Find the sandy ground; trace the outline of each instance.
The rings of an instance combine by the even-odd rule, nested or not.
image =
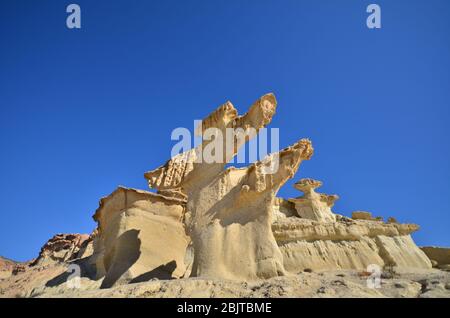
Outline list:
[[[67,283],[66,263],[41,267],[33,267],[22,273],[0,280],[0,297],[150,297],[223,297],[227,298],[240,297],[374,297],[406,297],[410,298],[439,297],[450,298],[450,272],[435,269],[431,270],[396,273],[393,277],[383,274],[379,288],[368,288],[367,283],[367,278],[355,271],[311,272],[305,272],[293,275],[252,282],[242,282],[211,280],[196,278],[173,280],[156,280],[140,283],[117,286],[109,289],[99,289],[102,280],[95,281],[82,276],[78,283],[71,281],[72,285]]]

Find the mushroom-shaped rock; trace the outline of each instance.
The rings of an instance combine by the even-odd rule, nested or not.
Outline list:
[[[314,179],[306,178],[295,183],[294,187],[305,194],[301,197],[289,199],[289,201],[294,203],[299,217],[314,220],[320,222],[336,222],[336,216],[331,210],[334,203],[339,197],[336,195],[328,195],[315,192],[315,189],[321,186],[322,182]]]

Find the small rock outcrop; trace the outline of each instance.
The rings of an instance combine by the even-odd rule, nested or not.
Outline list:
[[[212,140],[204,138],[199,146],[176,156],[167,161],[164,165],[154,170],[145,173],[144,176],[147,179],[149,187],[160,190],[177,191],[186,194],[198,187],[202,182],[206,182],[214,178],[223,171],[226,165],[237,153],[240,148],[248,141],[256,136],[260,129],[265,127],[271,121],[276,109],[276,100],[274,94],[266,94],[256,101],[245,115],[239,116],[238,112],[231,102],[227,102],[219,107],[202,121],[201,126],[197,127],[196,134],[204,136],[205,131],[217,131],[223,136],[227,136],[226,129],[231,129],[235,132],[240,132],[231,136],[232,140],[227,142],[222,142],[216,138],[211,138]],[[209,162],[202,157],[205,150],[216,148],[221,148],[220,155],[216,156],[214,162]]]
[[[43,247],[42,247],[38,257],[30,263],[30,266],[40,265],[44,265],[56,262],[66,262],[73,259],[77,257],[77,254],[85,241],[89,239],[89,234],[57,234],[46,242]]]
[[[289,146],[243,168],[227,167],[243,146],[271,122],[277,107],[274,94],[266,94],[257,100],[244,115],[240,115],[230,101],[223,104],[203,120],[197,131],[203,137],[200,145],[172,158],[159,168],[146,172],[144,176],[153,192],[119,186],[109,195],[101,199],[93,217],[98,226],[91,235],[75,234],[57,234],[43,246],[37,259],[26,263],[15,263],[0,257],[0,296],[59,296],[68,291],[68,295],[93,297],[128,296],[216,297],[233,296],[283,297],[292,296],[325,297],[383,297],[437,297],[448,295],[448,277],[437,283],[426,278],[429,273],[438,279],[443,271],[432,268],[448,269],[450,262],[449,249],[429,247],[418,248],[410,235],[419,229],[417,224],[401,223],[391,216],[386,222],[366,211],[353,211],[350,218],[334,212],[332,208],[339,196],[316,192],[323,182],[309,178],[302,178],[293,186],[304,195],[288,199],[277,197],[278,190],[296,174],[303,162],[311,159],[314,152],[310,139],[301,139]],[[382,293],[365,285],[373,265],[383,269],[383,279],[392,279]],[[83,287],[72,289],[67,287],[68,264],[80,266]],[[213,131],[225,137],[230,127],[235,132],[225,144],[218,138],[206,138],[203,134]],[[395,277],[396,270],[420,273],[405,280]],[[214,161],[202,160],[204,151],[214,149]],[[148,281],[152,282],[130,286],[125,285]]]
[[[438,247],[432,246],[429,246],[425,247],[421,247],[421,250],[427,255],[429,259],[435,263],[435,267],[446,270],[450,271],[450,248]]]
[[[298,216],[302,218],[313,220],[320,222],[334,222],[337,220],[331,210],[335,202],[339,197],[336,195],[328,195],[315,192],[315,189],[321,186],[323,182],[311,179],[302,179],[293,186],[305,194],[303,196],[293,199],[289,199],[289,201],[294,203]]]

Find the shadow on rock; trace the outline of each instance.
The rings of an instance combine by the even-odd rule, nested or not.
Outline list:
[[[138,237],[140,231],[135,229],[124,232],[117,240],[117,242],[111,251],[105,257],[105,264],[108,269],[100,288],[109,288],[115,285],[118,280],[124,275],[133,264],[139,259],[140,255],[141,240]]]
[[[90,279],[94,279],[95,275],[95,270],[92,269],[88,262],[89,257],[84,258],[76,260],[70,263],[69,267],[68,267],[67,271],[53,278],[46,282],[45,287],[55,287],[67,282],[69,279],[75,275],[77,275],[76,270],[72,265],[77,265],[79,269],[79,277],[86,277]]]
[[[136,283],[148,281],[155,278],[157,279],[164,280],[168,280],[173,278],[172,274],[175,270],[177,266],[177,264],[175,260],[172,261],[166,264],[159,266],[152,270],[148,272],[142,274],[131,280],[130,283]]]

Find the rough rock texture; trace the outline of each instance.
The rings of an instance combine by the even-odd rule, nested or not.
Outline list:
[[[256,101],[245,115],[239,116],[237,111],[231,102],[227,102],[221,106],[204,119],[201,126],[197,128],[197,134],[204,133],[209,129],[218,130],[221,135],[225,138],[227,136],[226,129],[230,128],[236,131],[242,131],[245,133],[232,135],[232,142],[225,142],[218,144],[217,138],[210,138],[211,140],[204,138],[199,146],[172,158],[162,166],[156,169],[145,173],[144,175],[147,180],[150,187],[160,190],[173,190],[177,189],[185,194],[200,184],[215,177],[222,172],[225,166],[236,154],[241,146],[251,139],[255,137],[259,130],[267,125],[271,121],[276,109],[276,100],[274,94],[266,94]],[[208,162],[202,159],[202,155],[206,149],[215,147],[222,148],[222,156],[215,162]]]
[[[273,206],[273,222],[276,222],[278,219],[283,218],[295,216],[298,216],[295,206],[296,205],[288,200],[281,198],[277,197],[274,199]]]
[[[435,262],[436,262],[436,267],[444,268],[446,269],[450,269],[450,248],[438,247],[428,246],[430,247],[421,247],[421,250],[427,255],[429,259]]]
[[[312,153],[312,148],[308,140],[302,140],[294,145],[283,150],[279,154],[279,168],[277,172],[272,174],[263,174],[263,168],[272,157],[242,169],[230,168],[221,173],[215,178],[189,194],[187,219],[191,236],[194,244],[194,260],[192,276],[215,278],[245,280],[271,277],[284,274],[283,262],[282,257],[274,238],[271,229],[274,199],[278,190],[296,171],[302,160],[309,159]]]
[[[393,223],[387,224],[377,221],[369,220],[354,220],[337,215],[337,222],[318,222],[293,216],[278,218],[272,225],[272,231],[283,255],[284,265],[288,271],[296,273],[307,268],[317,270],[352,269],[365,270],[369,264],[375,264],[380,266],[389,265],[404,269],[413,268],[431,268],[431,263],[424,253],[415,245],[411,238],[410,234],[419,228],[414,224],[401,224]]]
[[[294,186],[305,195],[288,201],[274,197],[281,186],[295,174],[301,162],[311,157],[313,149],[309,140],[303,139],[291,146],[245,168],[229,168],[225,170],[225,166],[245,143],[255,136],[259,130],[269,124],[276,110],[276,100],[273,94],[266,94],[256,101],[245,115],[241,116],[230,102],[225,103],[204,119],[196,131],[203,136],[201,145],[176,156],[157,169],[145,173],[149,186],[157,189],[160,196],[178,201],[179,206],[186,204],[186,210],[181,209],[176,221],[176,239],[184,243],[168,247],[168,252],[177,265],[173,277],[185,276],[241,280],[247,281],[287,274],[285,270],[297,272],[307,268],[316,269],[364,269],[371,264],[418,268],[430,268],[432,262],[416,247],[409,234],[419,228],[415,225],[391,223],[385,225],[380,218],[373,218],[369,212],[358,211],[353,213],[353,218],[365,222],[357,222],[342,217],[338,223],[331,209],[338,196],[314,192],[323,183],[312,179],[302,179]],[[113,205],[104,219],[96,217],[100,225],[100,242],[94,245],[94,255],[99,260],[97,268],[105,267],[104,271],[118,272],[114,266],[131,268],[121,280],[128,281],[138,274],[143,275],[144,263],[138,262],[131,267],[130,259],[138,258],[125,251],[123,256],[112,257],[125,249],[117,243],[124,227],[128,230],[141,230],[142,221],[125,226],[119,224],[130,221],[130,217],[124,217],[123,209]],[[204,135],[211,130],[219,136],[227,136],[228,128],[252,133],[231,135],[231,147],[220,138],[208,138]],[[219,155],[214,163],[202,158],[207,149],[214,149]],[[141,244],[151,250],[160,243],[156,237],[150,237]],[[144,226],[151,234],[159,231],[154,222]],[[110,279],[106,279],[102,286],[112,286]],[[145,209],[155,209],[156,200]],[[184,224],[187,236],[179,234]],[[185,264],[180,263],[184,254]],[[109,200],[115,201],[113,194]]]
[[[185,201],[180,199],[167,197],[159,194],[133,189],[119,187],[115,192],[100,201],[100,205],[93,218],[100,224],[93,244],[95,261],[98,270],[97,279],[105,275],[102,285],[103,288],[111,287],[115,284],[148,280],[152,278],[179,278],[183,276],[186,270],[184,262],[184,258],[189,239],[186,235],[182,221]]]
[[[352,219],[357,220],[372,220],[372,214],[370,212],[362,211],[356,211],[352,212]]]
[[[382,279],[380,288],[372,289],[367,287],[367,278],[359,276],[357,272],[347,271],[332,271],[324,273],[302,273],[298,275],[279,277],[247,283],[223,280],[191,279],[184,279],[167,281],[154,281],[143,283],[126,285],[104,290],[99,290],[89,281],[81,282],[86,286],[87,290],[66,289],[57,287],[41,289],[37,288],[29,296],[36,297],[144,297],[148,298],[159,297],[222,298],[276,298],[280,297],[343,298],[427,298],[431,297],[450,298],[450,291],[447,287],[450,281],[450,274],[437,271],[404,273],[393,279]]]
[[[44,266],[38,265],[32,267],[26,266],[23,271],[0,281],[0,297],[5,298],[14,298],[31,297],[31,295],[36,288],[43,289],[52,286],[48,282],[65,272],[67,267],[66,263],[52,263]],[[66,285],[59,285],[60,287],[65,289]]]
[[[321,222],[335,222],[336,220],[335,216],[332,212],[331,209],[335,202],[339,197],[336,195],[328,195],[315,192],[315,189],[321,186],[323,182],[311,179],[302,179],[295,184],[295,188],[303,192],[303,196],[293,199],[289,199],[290,202],[294,203],[298,216],[302,218],[309,219]]]
[[[95,267],[97,279],[106,275],[101,287],[110,287],[118,283],[133,282],[150,279],[154,277],[179,278],[192,272],[192,260],[187,247],[191,239],[186,235],[184,226],[186,195],[193,189],[200,189],[202,184],[215,178],[224,169],[225,165],[237,152],[242,145],[255,136],[259,129],[269,123],[275,111],[276,101],[272,94],[267,94],[254,103],[249,112],[239,117],[236,110],[230,102],[225,103],[203,120],[198,130],[202,134],[211,129],[216,129],[225,136],[227,127],[244,131],[253,128],[247,135],[233,135],[231,150],[225,144],[219,144],[215,138],[208,140],[204,139],[202,145],[169,160],[164,166],[145,174],[150,186],[158,189],[158,194],[138,190],[121,188],[102,200],[94,218],[99,224],[98,233],[93,242],[93,254],[88,262]],[[218,146],[223,152],[219,162],[210,163],[196,159],[203,154],[200,150]],[[194,276],[199,267],[195,266]],[[270,233],[270,225],[265,226]],[[272,244],[277,248],[274,239]]]
[[[65,262],[75,258],[80,248],[85,241],[89,238],[89,234],[56,234],[42,247],[37,259],[30,263],[31,266],[40,265],[45,265],[50,263],[59,262]]]
[[[366,298],[381,297],[411,298],[450,297],[450,273],[434,269],[428,270],[419,270],[395,273],[391,278],[383,278],[386,274],[382,272],[380,288],[372,289],[367,286],[367,277],[364,272],[349,270],[319,272],[314,271],[250,282],[243,282],[224,280],[196,278],[169,280],[153,280],[146,282],[115,286],[107,289],[99,289],[103,280],[92,280],[86,277],[81,277],[79,288],[71,288],[67,283],[67,265],[63,263],[56,263],[43,266],[36,266],[28,268],[25,272],[0,281],[0,297],[85,297],[89,298],[106,297],[196,297],[204,298],[217,297],[254,297],[258,298],[289,297],[310,297],[319,298],[342,297],[362,297]]]
[[[392,265],[399,269],[430,269],[432,265],[426,254],[421,251],[414,242],[410,235],[395,236],[391,237],[382,235],[375,237],[375,241],[379,249],[379,252],[384,261],[385,265]]]
[[[2,257],[0,255],[0,279],[6,278],[12,275],[13,270],[16,264],[17,263],[13,261]]]
[[[224,167],[235,155],[240,147],[271,121],[276,109],[276,100],[272,94],[267,94],[256,101],[245,115],[239,117],[233,105],[229,102],[221,106],[204,120],[199,130],[204,134],[209,129],[216,129],[225,137],[227,128],[247,130],[252,128],[254,133],[242,136],[233,136],[231,149],[218,138],[210,140],[204,138],[201,146],[168,161],[164,166],[145,174],[150,186],[159,190],[178,189],[187,195],[187,206],[186,221],[188,232],[193,242],[194,257],[191,276],[244,280],[269,277],[284,274],[282,257],[271,231],[274,198],[281,185],[294,175],[302,160],[309,159],[312,154],[312,146],[308,140],[302,140],[278,153],[270,155],[263,160],[243,169],[230,168],[224,171]],[[216,162],[195,161],[208,147],[223,150]],[[279,169],[272,169],[275,165]]]
[[[11,274],[14,276],[24,272],[30,267],[30,262],[25,262],[27,263],[19,263],[15,264]]]
[[[245,115],[239,116],[231,102],[225,103],[204,119],[196,131],[202,135],[202,143],[195,148],[175,156],[160,167],[144,174],[149,186],[156,189],[157,193],[121,187],[101,200],[94,217],[99,226],[90,236],[77,234],[58,234],[44,245],[37,259],[27,263],[12,265],[0,258],[0,273],[6,273],[0,281],[0,296],[8,297],[293,297],[449,297],[449,273],[432,268],[432,262],[441,269],[450,268],[448,249],[426,248],[418,249],[410,235],[420,227],[414,224],[401,224],[391,216],[385,224],[380,216],[374,218],[370,212],[354,211],[351,218],[334,213],[331,209],[339,196],[319,193],[315,191],[323,182],[312,179],[302,179],[294,185],[304,196],[287,200],[275,197],[280,187],[296,173],[302,161],[310,159],[313,152],[311,141],[304,139],[244,168],[226,167],[242,147],[270,122],[276,110],[276,100],[273,94],[266,94],[256,101]],[[380,289],[368,288],[367,281],[375,264],[381,269],[382,285]],[[75,289],[68,282],[73,266],[79,266],[81,287]],[[205,152],[211,154],[215,162],[205,158]],[[228,128],[234,129],[230,137]]]

